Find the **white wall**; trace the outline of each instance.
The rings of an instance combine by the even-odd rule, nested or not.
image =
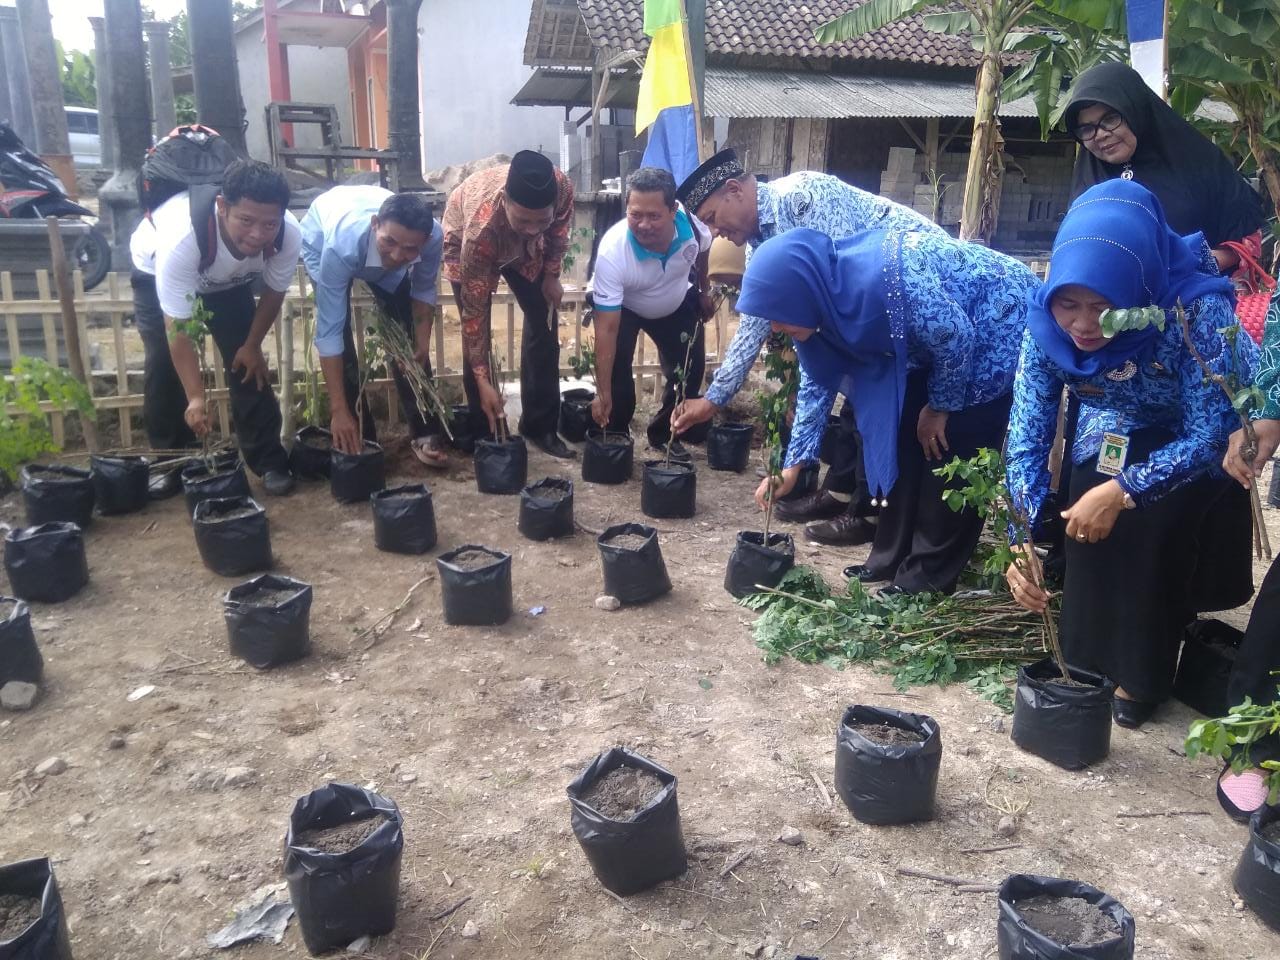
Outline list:
[[[516,107],[509,102],[533,72],[523,64],[524,44],[529,22],[531,0],[425,0],[419,14],[422,97],[423,161],[429,171],[502,152],[510,154],[522,149],[540,149],[552,157],[558,155],[563,109],[558,107]]]
[[[334,104],[338,109],[341,141],[348,146],[355,142],[349,87],[346,49],[290,46],[288,52],[291,99],[296,102]],[[246,137],[249,155],[269,162],[265,117],[265,108],[270,99],[262,24],[260,20],[236,34],[236,49],[242,97],[248,122]],[[318,146],[321,142],[319,127],[311,125],[294,125],[295,146]],[[294,0],[289,9],[320,11],[320,0]]]

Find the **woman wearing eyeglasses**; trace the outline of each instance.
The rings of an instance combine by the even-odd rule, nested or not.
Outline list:
[[[1136,181],[1154,193],[1165,212],[1169,225],[1180,234],[1203,233],[1223,274],[1231,272],[1240,263],[1237,254],[1222,245],[1229,241],[1240,241],[1255,255],[1260,253],[1261,229],[1265,221],[1261,200],[1218,147],[1202,135],[1151,90],[1136,71],[1122,63],[1102,63],[1078,77],[1065,116],[1067,128],[1081,144],[1073,173],[1073,199],[1095,184],[1118,177]]]

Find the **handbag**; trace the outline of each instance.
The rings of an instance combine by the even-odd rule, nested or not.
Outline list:
[[[1233,277],[1237,294],[1236,314],[1241,326],[1257,344],[1261,344],[1265,319],[1270,302],[1277,289],[1277,281],[1269,275],[1245,245],[1237,241],[1228,241],[1221,245],[1238,254],[1239,266]]]

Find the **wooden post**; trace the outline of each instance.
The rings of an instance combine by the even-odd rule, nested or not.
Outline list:
[[[694,57],[691,42],[686,0],[680,0],[680,12],[686,58],[686,65],[690,81],[691,101],[695,122],[698,145],[698,158],[700,164],[711,156],[710,146],[703,121],[702,98],[698,82],[698,73],[695,69]],[[705,50],[705,29],[699,39]],[[702,0],[702,7],[705,11],[705,0]]]
[[[285,304],[281,312],[280,321],[276,328],[279,337],[278,358],[278,368],[281,393],[280,400],[282,411],[282,432],[285,439],[291,438],[295,428],[293,372],[294,355],[294,307],[290,304]]]
[[[57,218],[49,215],[46,219],[49,236],[53,270],[61,307],[62,328],[71,372],[86,388],[92,399],[92,385],[88,377],[83,360],[71,276]],[[81,416],[81,422],[87,448],[91,453],[100,449],[95,419]]]

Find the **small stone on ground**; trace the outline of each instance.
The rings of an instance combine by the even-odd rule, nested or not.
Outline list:
[[[16,711],[22,711],[29,710],[34,704],[39,694],[39,689],[36,684],[20,681],[9,681],[0,688],[0,706],[7,710]]]
[[[788,845],[795,846],[801,845],[804,841],[803,835],[800,830],[790,825],[785,825],[777,838],[778,842]]]
[[[608,611],[615,611],[619,609],[621,605],[620,600],[616,597],[609,595],[601,595],[596,598],[595,605],[597,609]]]
[[[35,767],[35,774],[41,777],[58,775],[66,771],[67,767],[66,761],[59,757],[50,757],[43,761]]]

